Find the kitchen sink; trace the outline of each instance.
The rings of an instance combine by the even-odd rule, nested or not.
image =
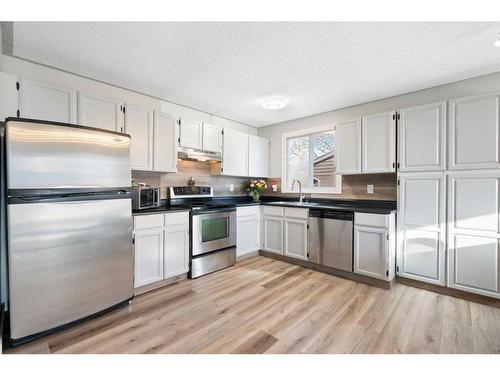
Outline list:
[[[311,206],[315,206],[320,205],[319,203],[311,202],[305,202],[289,201],[278,201],[276,202],[269,202],[269,204],[282,205],[304,206],[306,207]]]

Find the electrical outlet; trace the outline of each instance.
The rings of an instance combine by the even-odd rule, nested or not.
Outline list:
[[[234,184],[229,184],[229,188],[230,192],[233,192],[234,190]]]
[[[373,194],[374,192],[374,186],[370,184],[368,184],[367,187],[367,194]]]

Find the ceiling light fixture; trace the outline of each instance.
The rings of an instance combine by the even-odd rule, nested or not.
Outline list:
[[[494,41],[494,45],[497,47],[500,47],[500,33],[497,39],[497,40]]]
[[[284,97],[271,97],[265,98],[261,100],[261,104],[262,108],[267,109],[274,110],[281,109],[287,106],[287,101]]]

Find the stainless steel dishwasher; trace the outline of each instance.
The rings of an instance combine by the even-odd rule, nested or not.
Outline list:
[[[342,270],[353,272],[353,212],[332,211],[317,209],[311,209],[309,212],[309,261],[315,263]]]

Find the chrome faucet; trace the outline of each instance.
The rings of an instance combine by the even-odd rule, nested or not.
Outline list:
[[[300,180],[296,179],[297,180],[293,180],[291,188],[292,192],[296,181],[298,183],[299,187],[299,203],[301,203],[303,202],[302,189]]]

